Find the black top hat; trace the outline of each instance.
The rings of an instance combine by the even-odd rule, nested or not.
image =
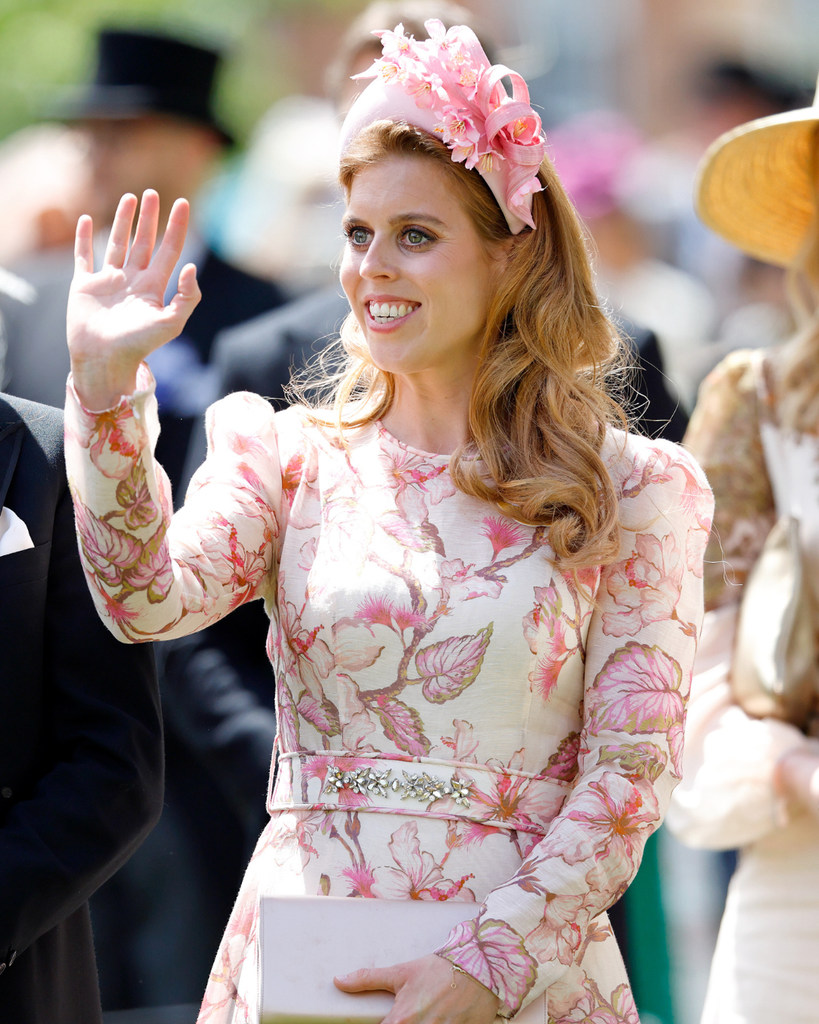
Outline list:
[[[228,146],[234,139],[217,121],[212,108],[214,80],[220,56],[217,51],[156,32],[132,30],[104,29],[98,35],[96,68],[92,82],[65,96],[59,107],[58,115],[67,120],[102,118],[131,118],[153,113],[174,115],[212,128]]]

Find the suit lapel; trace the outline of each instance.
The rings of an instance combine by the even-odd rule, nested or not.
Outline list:
[[[4,506],[6,497],[19,455],[24,437],[23,423],[20,419],[10,422],[0,422],[0,509]]]

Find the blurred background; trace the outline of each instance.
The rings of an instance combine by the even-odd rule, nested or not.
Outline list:
[[[46,119],[60,90],[88,78],[94,57],[95,32],[101,24],[162,29],[225,48],[216,97],[217,112],[237,138],[237,146],[225,156],[223,171],[196,210],[214,245],[231,258],[302,288],[310,274],[326,274],[326,252],[304,227],[293,228],[287,189],[320,200],[322,175],[331,171],[334,154],[332,135],[326,132],[327,92],[326,71],[347,25],[367,4],[359,0],[0,0],[0,143],[0,173],[9,166],[18,131]],[[667,256],[676,242],[659,234],[687,203],[691,167],[707,142],[732,122],[754,114],[754,106],[742,94],[742,82],[707,80],[707,71],[725,60],[740,64],[752,75],[778,77],[811,90],[816,76],[819,6],[812,0],[691,0],[683,4],[660,0],[464,0],[489,33],[499,59],[525,74],[547,128],[589,111],[617,110],[647,142],[661,142],[662,148],[641,170],[651,180],[635,182],[629,202],[652,227]],[[15,259],[13,231],[7,226],[0,239],[0,265]],[[269,217],[276,220],[278,239],[259,244],[259,227]],[[10,170],[0,181],[8,198],[12,179]],[[299,137],[298,160],[290,141]],[[291,235],[298,230],[302,240],[291,245]],[[31,175],[19,188],[31,188]],[[318,131],[303,130],[308,120]]]
[[[552,157],[583,217],[595,246],[600,293],[616,313],[655,333],[667,383],[683,415],[692,411],[701,378],[729,349],[783,340],[790,328],[780,272],[739,256],[698,225],[690,199],[696,164],[709,143],[724,131],[753,117],[811,104],[819,63],[819,4],[813,0],[462,0],[492,44],[497,59],[524,74],[546,128]],[[86,81],[92,73],[97,33],[102,26],[159,29],[224,50],[214,99],[218,116],[236,138],[193,203],[197,226],[205,243],[221,257],[293,297],[331,284],[340,243],[338,198],[333,181],[338,101],[326,76],[348,24],[368,5],[354,0],[0,0],[0,285],[7,271],[14,300],[34,304],[28,268],[48,250],[62,251],[88,198],[82,145],[54,116],[56,100],[65,89]],[[636,943],[630,969],[638,976],[643,1024],[697,1024],[731,857],[684,849],[661,830],[652,861],[655,878],[644,881],[629,915],[632,935],[653,934],[645,921],[661,922],[663,942]],[[193,1023],[196,996],[186,993],[165,1007],[152,1007],[152,999],[117,996],[102,961],[106,1024]],[[14,392],[16,382],[9,375],[0,385]]]
[[[466,0],[465,5],[491,27],[499,47],[517,58],[517,66],[536,82],[540,100],[554,116],[605,102],[624,106],[647,131],[664,131],[681,117],[687,76],[709,52],[725,53],[814,78],[819,9],[813,0],[692,0],[680,5],[664,0],[511,0]],[[232,51],[220,87],[220,109],[240,137],[248,138],[259,118],[273,102],[292,93],[322,95],[322,70],[350,19],[367,5],[359,0],[79,0],[0,0],[0,136],[4,136],[39,118],[55,87],[83,79],[92,55],[95,29],[102,22],[124,22],[201,34],[228,44]]]

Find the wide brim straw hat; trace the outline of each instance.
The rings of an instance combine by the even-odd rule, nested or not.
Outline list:
[[[817,176],[819,168],[816,151],[816,138],[819,127],[819,86],[812,106],[750,121],[723,134],[708,148],[699,165],[694,190],[696,210],[701,220],[710,228],[734,245],[756,259],[785,267],[795,264],[805,239],[808,228],[816,212]]]

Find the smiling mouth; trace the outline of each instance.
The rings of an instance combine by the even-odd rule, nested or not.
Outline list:
[[[418,304],[408,303],[388,303],[370,302],[368,305],[368,310],[371,317],[374,321],[380,324],[388,323],[404,317],[417,308]]]

